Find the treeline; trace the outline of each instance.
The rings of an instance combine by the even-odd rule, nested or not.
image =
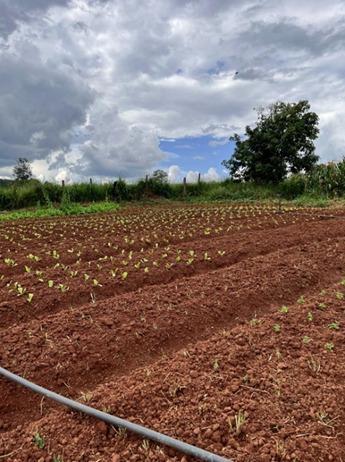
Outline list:
[[[163,198],[175,200],[259,200],[279,198],[290,200],[307,195],[315,197],[335,198],[345,196],[345,159],[341,162],[317,165],[307,174],[301,174],[293,175],[277,184],[271,185],[262,185],[251,182],[237,182],[229,179],[219,182],[202,182],[187,184],[173,184],[154,178],[139,181],[133,184],[120,180],[104,184],[92,183],[79,183],[68,185],[62,185],[48,182],[42,183],[37,180],[20,181],[0,183],[0,210],[9,210],[37,206],[51,206],[56,204],[81,203],[87,203],[103,201],[121,202],[126,201],[136,201],[159,198]]]

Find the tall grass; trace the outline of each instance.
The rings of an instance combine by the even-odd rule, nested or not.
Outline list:
[[[64,186],[48,182],[42,183],[37,180],[33,180],[22,182],[0,183],[0,210],[12,210],[36,206],[45,207],[50,207],[55,204],[63,204],[68,197],[68,203],[74,204],[81,203],[94,203],[104,201],[120,202],[125,201],[135,201],[145,199],[164,198],[174,200],[207,200],[211,201],[224,200],[262,200],[278,198],[289,200],[294,200],[300,197],[313,198],[331,198],[345,196],[345,159],[337,163],[322,164],[315,167],[312,172],[307,175],[302,174],[294,175],[277,185],[259,185],[252,183],[240,183],[229,180],[208,183],[202,182],[184,185],[161,182],[153,179],[141,180],[134,184],[128,184],[123,180],[102,184],[78,183]]]
[[[72,203],[68,206],[54,207],[41,207],[31,210],[19,210],[0,213],[0,222],[3,221],[13,220],[27,218],[50,217],[60,216],[75,215],[98,213],[102,213],[114,211],[119,208],[118,204],[111,202],[99,202],[87,205]]]

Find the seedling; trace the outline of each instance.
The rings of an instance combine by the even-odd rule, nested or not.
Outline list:
[[[59,253],[55,250],[53,250],[52,253],[52,257],[55,259],[59,259],[60,257]]]
[[[282,313],[287,314],[289,310],[290,309],[286,306],[282,306],[279,311]]]
[[[34,436],[33,439],[33,441],[39,449],[44,449],[45,445],[45,441],[43,436],[37,431]]]
[[[309,311],[307,315],[307,319],[309,322],[313,321],[313,316],[312,312]]]
[[[150,448],[150,444],[149,440],[144,439],[141,445],[143,450],[146,452],[148,452]]]
[[[261,320],[255,317],[253,318],[249,321],[249,324],[253,327],[254,327],[260,324],[261,322]]]
[[[297,301],[298,304],[304,304],[305,302],[304,296],[302,295]]]
[[[307,344],[311,342],[311,338],[307,336],[303,336],[303,339],[302,340],[304,344]]]
[[[308,366],[311,370],[313,372],[316,374],[317,374],[320,372],[321,368],[321,364],[319,360],[314,358],[315,357],[309,357],[311,358],[307,360]]]
[[[332,419],[331,418],[328,413],[322,410],[316,414],[317,419],[319,422],[319,423],[328,427],[333,428],[333,427],[332,423],[337,419],[337,417]]]
[[[228,424],[231,432],[236,433],[236,435],[240,435],[242,432],[244,428],[243,428],[246,422],[247,416],[246,418],[246,413],[244,413],[241,409],[233,418],[231,417],[228,418]]]
[[[93,396],[92,392],[81,392],[81,394],[80,398],[85,402],[90,402],[92,400]]]
[[[278,324],[274,324],[272,328],[274,332],[278,333],[281,332],[281,326]]]
[[[334,350],[334,346],[333,342],[329,342],[325,344],[324,347],[327,351],[332,352]]]
[[[31,303],[34,296],[34,295],[33,293],[29,293],[27,297],[27,302],[30,303]]]
[[[216,371],[218,370],[220,366],[219,363],[218,359],[215,359],[213,362],[213,370]]]
[[[62,456],[56,455],[53,456],[53,461],[51,462],[63,462],[63,460]]]
[[[39,257],[32,254],[30,254],[26,257],[33,261],[37,262],[41,259]]]
[[[344,298],[344,294],[341,292],[336,292],[336,298],[339,300],[343,300]]]
[[[58,284],[58,286],[57,286],[59,290],[63,293],[67,292],[69,289],[69,287],[64,284],[60,284],[62,283]]]
[[[322,310],[326,309],[326,307],[327,307],[325,303],[319,303],[318,306],[319,309]]]
[[[339,323],[340,325],[339,321],[335,321],[335,322],[330,323],[328,326],[329,329],[334,330],[339,330],[340,328]]]
[[[284,460],[287,454],[287,453],[284,442],[276,440],[276,446],[275,450],[276,452],[276,456],[278,456],[279,460]],[[296,460],[295,458],[294,460]]]
[[[10,258],[5,258],[4,261],[5,264],[12,267],[15,266],[17,266],[17,263],[15,262],[16,261]]]

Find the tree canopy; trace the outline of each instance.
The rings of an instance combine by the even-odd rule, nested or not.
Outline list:
[[[277,183],[286,177],[288,173],[309,172],[318,160],[315,150],[314,142],[319,134],[318,124],[319,118],[315,112],[310,111],[309,101],[303,100],[296,103],[277,102],[266,109],[259,109],[257,122],[254,128],[246,127],[244,140],[236,133],[229,139],[235,142],[235,150],[233,156],[228,160],[221,162],[228,170],[233,179],[237,180],[252,181],[258,183]]]
[[[166,183],[168,180],[168,174],[164,170],[158,169],[159,170],[155,170],[152,175],[152,179],[157,182],[162,183]]]
[[[15,180],[23,181],[24,180],[28,180],[32,178],[32,174],[31,167],[29,160],[25,158],[19,158],[16,164],[13,169],[13,174],[15,178]]]

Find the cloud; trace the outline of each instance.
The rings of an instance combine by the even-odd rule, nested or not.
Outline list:
[[[198,180],[199,172],[190,170],[186,172],[181,169],[178,165],[172,165],[167,169],[168,177],[168,181],[172,183],[181,182],[185,176],[187,183],[196,183]],[[214,167],[210,167],[206,173],[201,173],[201,180],[206,182],[219,181],[221,178],[217,171]]]
[[[87,111],[95,96],[93,92],[85,82],[76,75],[69,73],[68,68],[56,68],[52,61],[45,62],[37,55],[34,47],[25,46],[18,55],[7,50],[1,54],[0,83],[0,166],[6,166],[19,156],[23,156],[30,159],[46,157],[54,150],[68,150],[73,134],[72,129],[85,123]]]
[[[38,14],[41,14],[53,6],[66,6],[70,1],[68,0],[1,0],[0,21],[0,36],[6,37],[17,28],[18,22],[27,21],[33,18]]]
[[[206,173],[201,174],[201,180],[207,182],[218,181],[220,180],[220,176],[217,171],[214,167],[210,167]],[[187,183],[195,183],[198,181],[199,173],[200,172],[194,171],[188,171],[186,177],[186,178]]]
[[[178,165],[170,165],[167,170],[168,176],[168,180],[170,183],[174,183],[179,182],[181,181],[183,177],[183,173],[181,169]]]
[[[130,178],[140,177],[157,167],[166,157],[159,147],[159,139],[174,140],[184,137],[213,136],[210,147],[220,144],[235,132],[243,132],[246,125],[254,122],[256,117],[253,108],[279,100],[290,101],[307,98],[320,116],[321,134],[317,146],[323,160],[337,159],[343,155],[345,114],[340,98],[345,92],[345,64],[343,46],[345,35],[345,6],[341,0],[330,0],[326,6],[322,0],[304,1],[292,0],[281,5],[272,0],[201,1],[187,0],[150,0],[146,2],[105,0],[2,0],[0,18],[0,172],[8,171],[20,155],[32,158],[38,175],[54,177],[64,171],[71,178],[124,176]],[[183,174],[172,165],[171,177]],[[207,178],[215,178],[216,171],[207,171]]]

